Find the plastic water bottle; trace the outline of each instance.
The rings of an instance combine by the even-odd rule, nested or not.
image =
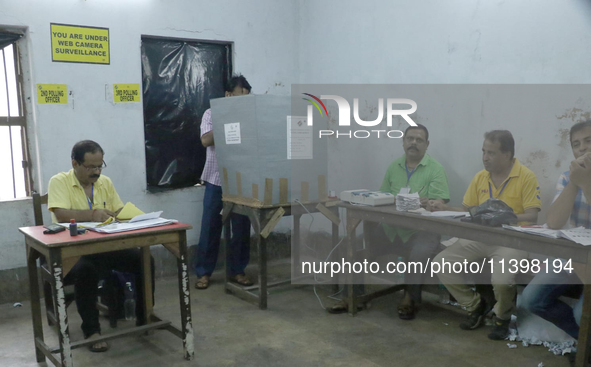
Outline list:
[[[443,284],[439,284],[438,286],[439,292],[439,303],[445,304],[449,304],[450,302],[450,296],[449,292]]]
[[[398,270],[399,269],[399,265],[403,263],[404,261],[402,260],[404,260],[402,256],[399,256],[397,260],[397,267],[396,269],[397,271],[395,275],[395,280],[396,284],[404,284],[405,277],[405,273]]]
[[[104,304],[102,297],[104,290],[105,281],[104,279],[100,279],[98,283],[98,302]]]
[[[125,293],[126,294],[126,298],[124,302],[124,305],[125,319],[129,321],[137,319],[136,318],[136,304],[135,300],[133,297],[128,295],[133,295],[133,291],[132,287],[131,282],[126,282],[126,286],[127,290]]]

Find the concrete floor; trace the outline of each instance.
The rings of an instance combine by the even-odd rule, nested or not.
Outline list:
[[[73,350],[74,366],[130,367],[175,366],[254,366],[419,366],[537,367],[541,361],[545,367],[568,367],[567,357],[555,356],[540,346],[522,347],[520,342],[517,349],[509,349],[506,342],[496,342],[486,339],[490,326],[473,331],[461,331],[457,324],[465,317],[462,311],[436,305],[435,296],[425,294],[423,307],[414,321],[403,321],[398,319],[395,306],[402,294],[393,294],[374,301],[369,309],[353,317],[346,314],[330,315],[320,308],[312,286],[290,286],[272,289],[269,298],[269,310],[263,311],[233,296],[224,293],[221,282],[221,274],[214,274],[213,283],[206,291],[191,290],[193,323],[195,334],[196,355],[193,361],[185,361],[182,357],[182,342],[167,331],[157,331],[152,335],[117,339],[111,342],[111,349],[106,353],[94,354],[83,348]],[[12,304],[0,305],[0,366],[46,366],[35,362],[29,302],[23,302],[23,307],[14,308]],[[165,278],[157,281],[155,313],[162,318],[172,320],[177,327],[180,323],[176,278]],[[74,341],[82,338],[79,317],[73,304],[69,309],[71,334]],[[47,343],[52,346],[57,345],[57,336],[44,320],[44,333]],[[107,318],[101,318],[103,333],[111,332]],[[126,327],[125,321],[121,321],[119,327]],[[318,292],[322,295],[327,295],[328,290]],[[323,296],[325,303],[333,302]]]

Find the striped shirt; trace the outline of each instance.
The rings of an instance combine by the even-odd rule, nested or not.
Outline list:
[[[219,174],[217,160],[215,150],[215,145],[211,145],[206,148],[206,160],[203,171],[201,177],[202,180],[214,185],[221,186],[221,182]],[[202,117],[202,121],[200,127],[201,132],[200,133],[201,138],[205,134],[213,130],[212,124],[211,113],[211,109],[207,109]]]
[[[582,226],[586,228],[591,228],[591,206],[588,202],[583,194],[582,189],[578,187],[578,190],[573,206],[570,217],[570,223],[571,227],[578,227]],[[569,171],[566,171],[559,177],[556,188],[556,194],[553,201],[554,202],[562,192],[569,182]]]

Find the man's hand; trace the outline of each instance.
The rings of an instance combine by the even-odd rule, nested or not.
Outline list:
[[[591,153],[586,153],[586,154],[571,162],[569,169],[570,170],[569,177],[570,181],[579,187],[583,187],[591,183]]]
[[[92,215],[92,221],[95,222],[103,222],[107,220],[111,217],[116,217],[115,213],[109,210],[105,209],[94,209]]]
[[[591,163],[591,152],[587,152],[575,160],[577,162],[582,166],[585,167],[589,167],[589,166]]]
[[[439,200],[430,200],[429,199],[428,204],[426,209],[430,211],[441,211],[448,210],[448,206],[444,203]]]
[[[423,208],[427,209],[428,207],[429,202],[429,198],[427,197],[420,197],[420,206]]]

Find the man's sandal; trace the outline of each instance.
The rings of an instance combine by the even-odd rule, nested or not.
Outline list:
[[[238,284],[244,286],[252,286],[254,283],[244,274],[238,274],[229,278],[230,281]]]
[[[398,314],[400,319],[405,320],[410,320],[414,319],[416,315],[417,309],[414,304],[409,304],[411,305],[399,305],[398,308]]]
[[[105,352],[109,350],[110,346],[106,341],[102,341],[89,345],[88,348],[89,350],[96,353]],[[87,339],[91,339],[96,335],[100,336],[100,334],[96,333],[87,338]]]
[[[340,314],[348,312],[348,307],[347,303],[343,301],[339,301],[331,307],[327,308],[326,311],[331,314]],[[363,309],[362,305],[357,305],[357,311],[361,311]]]
[[[208,288],[209,284],[209,276],[205,275],[199,278],[198,278],[195,284],[195,288],[199,290],[203,290]]]

